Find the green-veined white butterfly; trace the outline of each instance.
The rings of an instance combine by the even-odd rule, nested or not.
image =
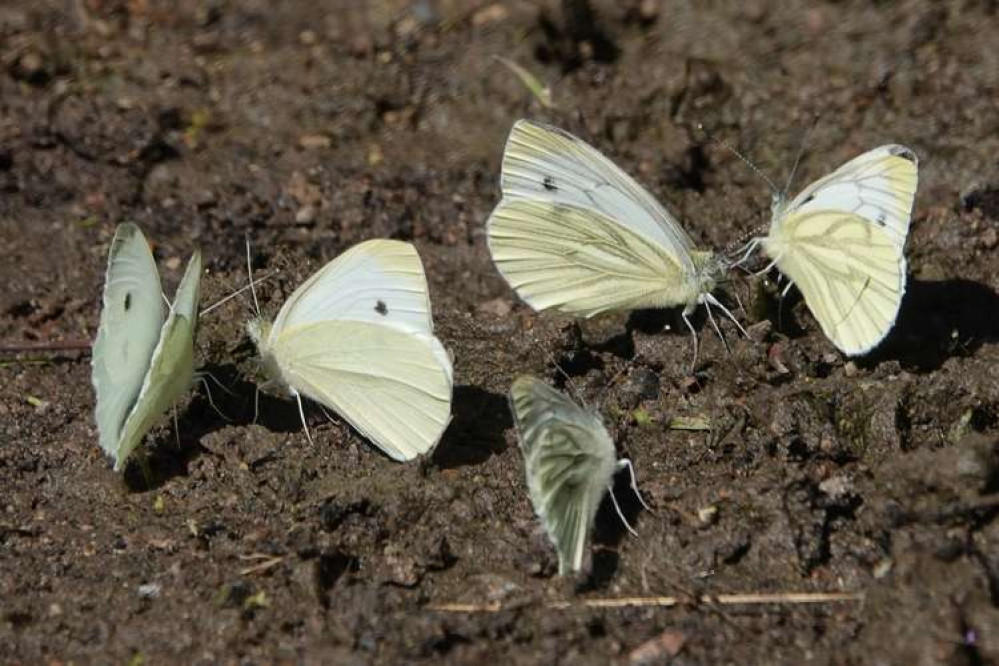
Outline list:
[[[689,318],[698,304],[704,304],[713,324],[710,306],[717,306],[735,321],[729,312],[711,293],[727,268],[725,260],[710,252],[697,250],[676,219],[641,186],[596,149],[563,130],[522,119],[513,126],[504,151],[501,173],[502,198],[487,222],[489,248],[496,267],[516,292],[535,310],[554,310],[578,317],[591,317],[607,311],[684,306],[682,318],[694,337],[695,361],[697,353],[697,337]]]
[[[356,245],[333,260],[296,289],[282,307],[273,323],[258,317],[248,323],[248,331],[260,353],[263,369],[269,380],[295,397],[309,439],[301,399],[302,395],[338,412],[360,433],[394,460],[405,461],[434,449],[450,420],[453,382],[452,363],[448,353],[434,334],[427,284],[421,260],[412,244],[391,240],[371,240]]]
[[[898,145],[884,145],[858,156],[827,176],[813,183],[790,202],[781,191],[774,194],[771,225],[767,236],[750,242],[745,254],[759,244],[775,266],[797,286],[825,334],[840,350],[849,355],[865,354],[881,342],[894,325],[906,286],[906,263],[904,251],[918,179],[916,154],[908,148]]]
[[[122,470],[130,454],[165,411],[177,402],[194,381],[194,337],[197,325],[201,264],[200,251],[196,250],[190,259],[172,305],[168,306],[162,293],[157,269],[146,238],[134,223],[120,224],[110,247],[99,330],[93,347],[92,364],[92,381],[97,397],[95,414],[102,448],[112,458],[116,472]]]
[[[580,571],[583,567],[591,530],[602,498],[609,491],[616,510],[629,531],[634,532],[625,520],[612,491],[612,479],[617,470],[632,466],[628,459],[617,460],[614,444],[600,418],[584,409],[560,392],[534,377],[525,375],[514,380],[510,390],[511,410],[514,416],[521,450],[524,458],[528,490],[535,510],[557,551],[560,575]],[[644,505],[638,490],[632,469],[632,487]]]

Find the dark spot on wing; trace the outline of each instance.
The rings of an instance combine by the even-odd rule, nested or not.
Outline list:
[[[124,308],[125,312],[129,312],[131,305],[131,293],[126,291],[124,302]]]
[[[557,191],[558,187],[556,186],[554,177],[549,175],[544,177],[543,182],[543,187],[548,191]]]
[[[375,305],[374,310],[381,315],[385,317],[388,313],[388,309],[384,301],[378,300]]]
[[[804,205],[810,202],[815,198],[815,194],[812,194],[806,198],[802,203],[801,205]]]
[[[917,163],[917,157],[913,151],[903,146],[893,146],[890,150],[891,154],[911,162],[913,163]]]
[[[886,224],[886,219],[887,217],[885,211],[880,211],[876,219],[876,223],[883,228]]]

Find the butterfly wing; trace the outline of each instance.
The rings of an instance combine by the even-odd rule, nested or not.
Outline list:
[[[122,429],[116,452],[112,454],[116,471],[123,469],[128,457],[164,413],[179,400],[192,384],[194,373],[194,337],[197,325],[201,270],[201,252],[196,250],[188,264],[166,321],[162,328],[158,343],[155,348],[139,394]]]
[[[359,432],[395,460],[406,461],[431,451],[439,441],[450,420],[453,379],[452,366],[446,350],[432,334],[403,326],[353,320],[328,320],[287,328],[277,339],[272,351],[283,376],[293,390],[335,410]]]
[[[582,569],[590,532],[600,503],[613,475],[616,457],[613,443],[600,421],[561,393],[532,377],[523,376],[514,381],[510,391],[511,407],[516,422],[520,445],[524,457],[529,492],[535,509],[558,553],[560,575]]]
[[[885,337],[895,322],[905,288],[906,266],[903,250],[908,231],[917,183],[917,158],[911,150],[899,145],[885,145],[858,156],[827,176],[812,184],[776,214],[763,250],[777,263],[778,268],[795,282],[826,335],[845,353],[855,356],[869,351]]]
[[[894,324],[905,289],[906,262],[893,234],[858,215],[832,209],[789,215],[764,243],[764,249],[776,262],[779,269],[795,283],[827,337],[846,354],[857,355],[869,351],[883,339]]]
[[[590,317],[609,310],[661,307],[688,303],[697,297],[696,283],[685,278],[682,266],[675,256],[657,244],[619,224],[594,208],[583,208],[571,204],[519,199],[504,199],[493,212],[489,222],[489,247],[498,270],[523,299],[535,310],[551,309],[577,316]]]
[[[904,245],[908,232],[918,180],[918,161],[914,152],[904,146],[892,144],[878,147],[851,160],[832,173],[812,184],[796,197],[787,208],[788,213],[804,214],[824,210],[840,211],[857,215],[882,228],[901,249]]]
[[[421,260],[414,246],[406,242],[380,239],[359,243],[331,261],[296,289],[282,307],[271,330],[272,337],[278,336],[283,329],[332,319],[404,325],[411,329],[432,334],[433,328],[427,284]]]
[[[694,251],[693,244],[674,217],[639,184],[600,152],[582,140],[560,129],[526,120],[519,120],[513,127],[505,147],[501,173],[501,186],[503,199],[531,199],[595,210],[621,227],[661,247],[688,273],[693,273],[695,268],[691,255]]]
[[[96,395],[95,417],[98,426],[100,446],[107,453],[117,459],[120,435],[129,413],[138,397],[155,349],[166,314],[158,273],[148,244],[140,229],[133,223],[120,224],[110,247],[100,324],[92,355],[92,381]]]

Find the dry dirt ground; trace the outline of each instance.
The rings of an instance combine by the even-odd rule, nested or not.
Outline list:
[[[239,298],[203,318],[198,359],[234,393],[213,392],[225,421],[197,389],[180,411],[179,448],[168,420],[149,437],[151,474],[114,475],[97,447],[87,352],[5,354],[0,365],[0,653],[6,663],[474,663],[504,659],[512,663],[999,663],[999,295],[999,19],[995,2],[596,2],[459,1],[39,0],[0,4],[0,341],[89,341],[95,333],[107,246],[118,221],[136,220],[151,239],[170,294],[195,246],[206,254],[205,304],[246,283],[243,237],[250,235],[257,269],[282,272],[264,286],[261,306],[270,315],[301,280],[347,247],[372,236],[412,240],[424,257],[439,335],[456,357],[455,419],[431,460],[395,465],[344,425],[309,411],[315,446],[307,444],[291,402],[265,397],[260,422],[252,424],[253,352],[242,330],[249,304]],[[690,341],[674,312],[640,312],[576,324],[533,313],[516,299],[490,263],[482,227],[498,196],[498,167],[505,134],[521,116],[556,123],[594,143],[661,197],[703,247],[726,248],[768,222],[769,192],[764,182],[697,128],[735,145],[781,183],[817,114],[797,180],[799,187],[862,151],[891,140],[909,145],[920,157],[920,184],[908,246],[909,284],[896,330],[874,355],[851,362],[835,351],[794,294],[779,307],[773,282],[733,273],[723,292],[743,297],[751,341],[724,323],[730,355],[699,314],[702,350],[696,373],[689,373]],[[603,412],[621,453],[631,458],[653,513],[642,511],[619,478],[617,490],[640,537],[627,536],[606,502],[597,520],[592,575],[565,581],[530,505],[504,393],[515,375],[529,371],[563,386],[556,362]],[[699,595],[833,591],[862,592],[863,601],[725,606]],[[494,55],[510,57],[552,84],[556,110],[543,108]],[[680,597],[676,608],[582,606],[585,600],[659,595]],[[500,606],[494,613],[433,610],[452,603]]]

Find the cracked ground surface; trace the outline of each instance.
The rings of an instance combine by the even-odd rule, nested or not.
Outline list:
[[[233,393],[214,392],[225,421],[197,390],[180,412],[180,447],[166,423],[151,434],[150,478],[113,475],[97,446],[86,352],[7,354],[0,366],[0,653],[13,663],[471,662],[504,657],[520,663],[675,663],[993,663],[999,660],[999,461],[997,457],[999,298],[999,51],[988,46],[999,28],[994,2],[735,3],[583,2],[336,2],[55,0],[2,3],[0,20],[0,341],[88,341],[95,333],[107,245],[118,221],[136,220],[151,240],[169,294],[194,246],[205,252],[204,303],[213,302],[247,282],[242,255],[247,234],[260,272],[281,271],[263,286],[261,307],[272,316],[294,287],[329,259],[363,238],[390,237],[414,241],[426,265],[439,337],[455,353],[454,421],[431,460],[393,464],[344,425],[310,412],[314,446],[305,441],[293,402],[264,395],[258,424],[252,424],[253,354],[244,332],[248,301],[236,299],[202,320],[198,357]],[[895,330],[871,357],[850,361],[834,351],[794,292],[780,304],[774,281],[731,274],[726,302],[740,295],[749,341],[723,320],[731,354],[697,315],[702,350],[695,375],[689,374],[690,340],[675,311],[610,316],[580,324],[530,312],[509,290],[489,261],[482,225],[497,200],[502,142],[516,118],[530,117],[565,127],[609,155],[671,208],[700,247],[725,248],[766,227],[770,198],[764,182],[697,127],[737,147],[781,183],[817,113],[797,178],[798,188],[868,148],[893,141],[908,145],[920,157],[920,184],[908,246],[909,286]],[[591,404],[599,404],[620,452],[633,460],[652,513],[640,511],[621,478],[617,490],[639,539],[626,535],[607,504],[598,515],[591,577],[559,581],[555,555],[532,514],[505,396],[513,376],[528,371],[563,386],[557,363]],[[864,602],[738,607],[686,602],[675,608],[547,609],[547,601],[633,596],[840,591],[863,592]],[[556,110],[541,107],[493,55],[509,57],[552,84]],[[445,613],[429,609],[437,603],[502,604],[498,613]]]

